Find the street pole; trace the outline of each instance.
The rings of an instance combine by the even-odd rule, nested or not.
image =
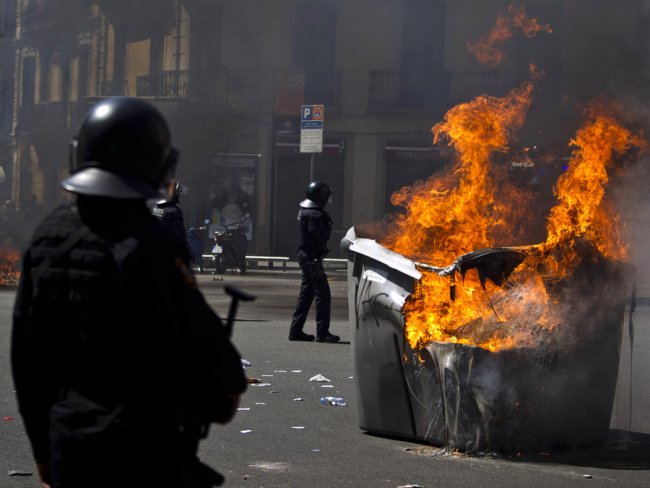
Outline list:
[[[311,153],[310,160],[310,167],[309,182],[315,181],[314,180],[314,153]]]

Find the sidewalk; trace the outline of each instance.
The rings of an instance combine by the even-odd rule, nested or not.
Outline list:
[[[246,256],[247,266],[246,275],[255,276],[263,276],[272,275],[277,277],[300,278],[301,272],[298,262],[287,257],[281,256],[260,256],[252,255]],[[327,258],[322,261],[326,272],[330,279],[347,279],[347,259]],[[210,261],[212,255],[204,255],[204,266],[203,275],[207,275],[212,274],[216,276],[222,276],[215,273]],[[239,274],[228,269],[223,275],[224,276]]]

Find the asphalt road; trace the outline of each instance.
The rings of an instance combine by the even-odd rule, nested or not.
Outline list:
[[[605,446],[568,452],[540,453],[532,456],[492,457],[470,457],[457,453],[446,453],[436,447],[411,441],[369,435],[358,428],[350,341],[351,333],[347,312],[347,281],[333,275],[332,332],[342,336],[341,344],[297,343],[287,341],[288,325],[300,284],[294,275],[278,273],[266,275],[228,276],[221,282],[208,275],[199,276],[200,286],[208,301],[221,316],[227,316],[229,304],[223,285],[230,284],[258,296],[256,302],[240,304],[233,339],[243,358],[250,362],[247,375],[263,381],[259,386],[250,386],[243,398],[240,412],[229,425],[213,427],[201,447],[201,458],[226,476],[226,486],[241,487],[363,486],[392,487],[406,486],[545,487],[587,486],[594,487],[650,487],[650,391],[650,298],[650,294],[641,286],[639,304],[634,316],[636,329],[632,362],[627,332],[623,341],[618,387],[612,420],[611,441]],[[0,488],[34,488],[38,485],[27,442],[16,408],[8,360],[10,316],[15,290],[0,290],[0,418]],[[348,406],[322,405],[319,400],[324,396],[340,396],[347,400]],[[330,382],[316,382],[309,379],[320,374]],[[305,331],[314,333],[314,324],[311,316]],[[26,474],[9,476],[10,469]]]

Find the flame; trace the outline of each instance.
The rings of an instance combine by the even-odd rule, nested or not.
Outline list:
[[[526,217],[522,211],[529,196],[505,181],[497,184],[495,179],[503,168],[491,172],[490,158],[496,152],[505,152],[514,131],[524,125],[526,112],[532,100],[533,85],[529,81],[502,98],[483,95],[468,103],[461,104],[448,111],[443,121],[432,128],[435,143],[445,138],[458,155],[458,160],[452,170],[441,178],[433,177],[426,182],[402,189],[391,197],[392,204],[406,207],[406,213],[395,221],[394,231],[385,239],[385,244],[396,252],[430,262],[449,263],[461,254],[480,248],[494,246],[498,239],[512,242],[517,237],[510,224],[514,221],[521,221]],[[513,199],[519,201],[520,205],[511,205]]]
[[[547,281],[561,279],[589,255],[598,255],[608,259],[623,260],[627,257],[627,248],[621,236],[622,220],[605,194],[610,175],[619,165],[619,160],[632,150],[645,151],[648,145],[641,132],[635,133],[623,126],[613,105],[594,101],[585,112],[586,122],[569,144],[573,148],[566,172],[559,178],[554,188],[557,204],[551,209],[547,222],[547,239],[542,243],[524,248],[527,256],[502,287],[479,278],[476,270],[471,270],[459,281],[455,276],[426,270],[421,264],[422,275],[417,291],[409,296],[402,310],[405,316],[405,334],[410,346],[417,350],[433,340],[474,345],[493,351],[534,344],[545,339],[562,321],[562,306],[552,298],[546,287]],[[433,126],[434,142],[446,138],[459,157],[451,171],[395,193],[391,202],[405,207],[405,213],[396,219],[393,227],[382,243],[397,252],[439,266],[448,265],[461,255],[482,248],[518,244],[525,235],[525,216],[532,196],[510,186],[492,160],[495,152],[506,151],[516,129],[522,126],[531,100],[532,84],[526,83],[501,99],[484,96],[450,109],[442,122]]]
[[[16,249],[7,247],[0,247],[0,286],[8,286],[17,284],[20,276],[19,267],[20,252]]]
[[[601,256],[612,260],[626,260],[628,256],[628,246],[621,235],[622,227],[621,218],[606,197],[606,188],[609,181],[608,170],[615,170],[616,157],[623,155],[634,148],[644,152],[647,148],[647,142],[640,131],[637,135],[621,125],[616,118],[617,107],[596,99],[585,110],[586,122],[569,144],[574,147],[566,172],[559,179],[553,191],[559,203],[549,213],[547,228],[547,240],[541,247],[546,257],[544,265],[550,268],[557,277],[561,278],[574,269],[581,261],[581,256],[577,251],[577,240],[582,239],[593,245]]]
[[[473,54],[478,61],[491,67],[499,65],[505,58],[505,53],[497,47],[503,44],[512,37],[514,29],[519,29],[525,36],[530,38],[535,36],[541,31],[552,33],[552,27],[547,24],[541,25],[537,19],[528,17],[523,6],[517,7],[510,5],[507,10],[507,14],[499,12],[496,22],[490,31],[474,42],[468,40],[467,47],[469,53]]]

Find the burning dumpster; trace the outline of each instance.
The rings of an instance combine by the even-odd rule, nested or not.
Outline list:
[[[13,286],[17,285],[20,275],[20,253],[16,248],[5,246],[0,246],[0,287]]]
[[[454,107],[432,128],[434,145],[446,141],[454,157],[443,171],[392,194],[391,203],[403,209],[375,225],[353,226],[341,243],[349,258],[349,302],[360,427],[371,432],[418,439],[470,452],[531,450],[592,444],[606,439],[616,384],[625,300],[631,287],[631,270],[621,217],[608,193],[611,183],[648,145],[641,131],[625,127],[629,117],[617,105],[596,100],[584,107],[584,123],[570,140],[571,154],[552,163],[561,170],[551,189],[533,188],[513,182],[495,154],[507,154],[514,132],[522,126],[532,99],[533,83],[528,81],[501,98],[484,95]],[[541,161],[541,173],[548,174],[550,166]]]
[[[341,243],[349,258],[348,276],[350,321],[353,327],[353,361],[357,383],[359,426],[373,433],[417,439],[468,452],[528,450],[587,445],[607,440],[617,376],[624,308],[630,276],[628,266],[605,262],[584,266],[563,283],[556,283],[553,293],[560,307],[563,296],[571,302],[580,295],[583,299],[580,306],[572,305],[564,317],[571,323],[543,331],[529,345],[492,351],[486,348],[458,342],[431,341],[419,349],[411,348],[404,325],[403,307],[409,296],[422,292],[420,283],[422,263],[416,263],[382,246],[372,239],[357,236],[353,227]],[[447,281],[450,301],[455,287],[452,275],[475,271],[487,281],[503,282],[532,249],[485,249],[462,256],[452,265],[434,270],[441,280]],[[535,312],[530,307],[528,316],[513,324],[471,324],[485,329],[477,334],[489,335],[491,327],[531,327],[526,323]],[[520,290],[513,293],[518,300]]]

